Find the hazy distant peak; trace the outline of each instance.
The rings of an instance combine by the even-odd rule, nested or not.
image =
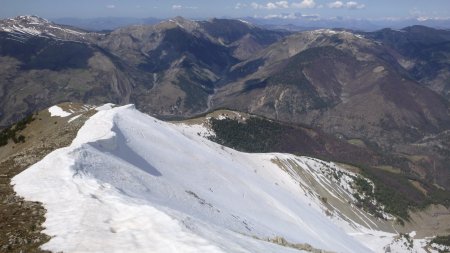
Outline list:
[[[178,27],[182,28],[188,31],[192,31],[198,28],[199,26],[199,24],[195,21],[179,16],[176,17],[168,20],[168,21],[163,22],[161,23],[166,23],[168,22],[174,24]]]
[[[188,23],[195,22],[195,21],[185,18],[181,16],[177,16],[168,20],[171,22],[186,23]]]
[[[342,30],[326,29],[316,29],[318,30],[309,31],[309,33],[330,36],[336,35],[337,36],[340,38],[347,39],[361,39],[365,38],[361,35],[351,31]]]
[[[251,27],[252,27],[256,26],[250,22],[243,19],[238,19],[239,22],[240,20],[240,22],[245,24]]]

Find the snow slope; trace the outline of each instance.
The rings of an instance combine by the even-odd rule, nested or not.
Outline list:
[[[213,143],[196,134],[197,128],[163,122],[141,113],[130,105],[116,108],[105,107],[87,121],[69,147],[57,150],[13,179],[14,188],[18,194],[29,200],[42,202],[47,210],[44,232],[53,238],[42,247],[50,251],[77,252],[300,252],[294,249],[267,242],[280,236],[292,244],[310,244],[313,248],[336,252],[381,252],[395,235],[381,232],[325,215],[321,203],[308,192],[302,178],[286,168],[282,169],[275,161],[295,161],[309,164],[310,168],[319,168],[319,162],[313,159],[282,154],[250,154],[238,152]]]

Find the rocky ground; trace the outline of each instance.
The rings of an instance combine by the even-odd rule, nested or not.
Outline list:
[[[55,117],[51,117],[49,111],[43,111],[34,115],[34,121],[29,124],[26,129],[21,132],[26,138],[25,143],[16,144],[11,141],[8,145],[0,148],[0,252],[47,252],[38,248],[50,239],[50,237],[41,232],[45,229],[41,226],[45,220],[45,209],[41,203],[27,201],[16,195],[11,184],[11,180],[13,177],[40,160],[55,149],[69,145],[78,131],[84,123],[95,111],[82,108],[81,105],[65,104],[66,109],[70,109],[76,111],[71,117],[78,115],[82,115],[69,123],[68,122],[69,118]],[[53,124],[47,124],[50,120]]]

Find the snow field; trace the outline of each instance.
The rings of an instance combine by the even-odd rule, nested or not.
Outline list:
[[[53,238],[42,247],[52,251],[75,252],[297,252],[300,251],[270,243],[265,240],[281,237],[294,244],[310,244],[315,248],[338,252],[376,252],[391,241],[394,235],[353,226],[336,221],[325,215],[321,203],[307,194],[306,183],[301,188],[302,178],[280,168],[273,160],[291,160],[299,164],[307,163],[315,170],[319,167],[313,159],[281,154],[250,154],[238,152],[209,141],[196,133],[202,130],[200,126],[177,125],[160,121],[137,111],[132,105],[119,107],[105,106],[87,121],[69,147],[57,150],[13,179],[14,188],[18,194],[29,200],[42,202],[47,210],[44,232]],[[372,245],[373,239],[383,238],[382,242]],[[59,110],[54,108],[55,115],[62,115]]]

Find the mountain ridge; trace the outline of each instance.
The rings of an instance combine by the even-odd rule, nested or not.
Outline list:
[[[99,111],[87,121],[77,135],[71,146],[57,150],[13,179],[16,191],[27,198],[43,202],[47,210],[46,233],[54,236],[42,249],[54,250],[75,251],[81,247],[92,250],[99,245],[95,238],[110,241],[115,248],[139,251],[151,249],[156,252],[176,243],[183,249],[202,247],[208,251],[251,250],[269,250],[273,252],[293,252],[292,245],[308,253],[320,248],[340,252],[357,251],[377,252],[384,248],[422,251],[428,242],[415,237],[412,246],[404,246],[405,237],[379,231],[387,228],[370,216],[366,216],[354,206],[346,206],[367,223],[360,224],[351,218],[335,203],[346,203],[347,198],[352,199],[350,181],[354,174],[345,171],[335,164],[314,159],[283,154],[248,154],[237,152],[210,142],[198,134],[208,130],[199,125],[182,123],[177,125],[159,121],[137,111],[131,106],[113,108],[109,105],[95,109]],[[52,117],[69,125],[77,114],[57,106],[52,108]],[[271,206],[254,212],[245,212],[247,204],[236,206],[234,202],[242,198],[248,201]],[[142,226],[142,219],[148,216],[164,221],[164,229],[154,229],[162,225],[149,219],[144,222],[153,226]],[[324,226],[330,229],[335,225],[339,229],[334,233],[320,232],[320,240],[313,231],[320,230]],[[301,222],[295,233],[288,232],[295,227],[287,224],[280,227],[280,222]],[[63,205],[57,204],[67,196],[79,204]],[[303,207],[301,211],[290,213],[292,201]],[[84,211],[108,216],[103,219],[98,216],[83,216]],[[329,235],[340,243],[332,243],[322,238]],[[275,227],[270,225],[276,216],[282,219]],[[71,215],[59,222],[54,222],[63,213]],[[56,160],[60,166],[57,172],[50,169]],[[89,207],[97,210],[107,208],[106,212],[90,212]],[[95,230],[82,224],[97,224]],[[268,215],[275,211],[289,215]],[[129,238],[143,243],[129,244]],[[363,248],[352,241],[353,239],[369,248]],[[125,223],[121,217],[125,215],[130,218]],[[373,243],[374,239],[382,239],[383,243]],[[203,160],[204,167],[198,165],[198,159]],[[57,191],[52,190],[53,184],[59,185]],[[57,199],[49,196],[53,194],[61,194]],[[103,166],[106,161],[116,165]],[[192,153],[205,155],[192,157]],[[342,174],[335,179],[333,173]],[[80,217],[89,223],[79,222]],[[70,189],[77,191],[66,195]],[[42,177],[38,184],[35,177]],[[314,191],[308,191],[315,184]],[[223,197],[231,194],[236,197]],[[80,234],[73,231],[85,231]],[[160,243],[151,243],[157,239]],[[265,219],[270,216],[270,223]],[[196,149],[204,149],[201,153]],[[169,158],[163,154],[171,154]]]

